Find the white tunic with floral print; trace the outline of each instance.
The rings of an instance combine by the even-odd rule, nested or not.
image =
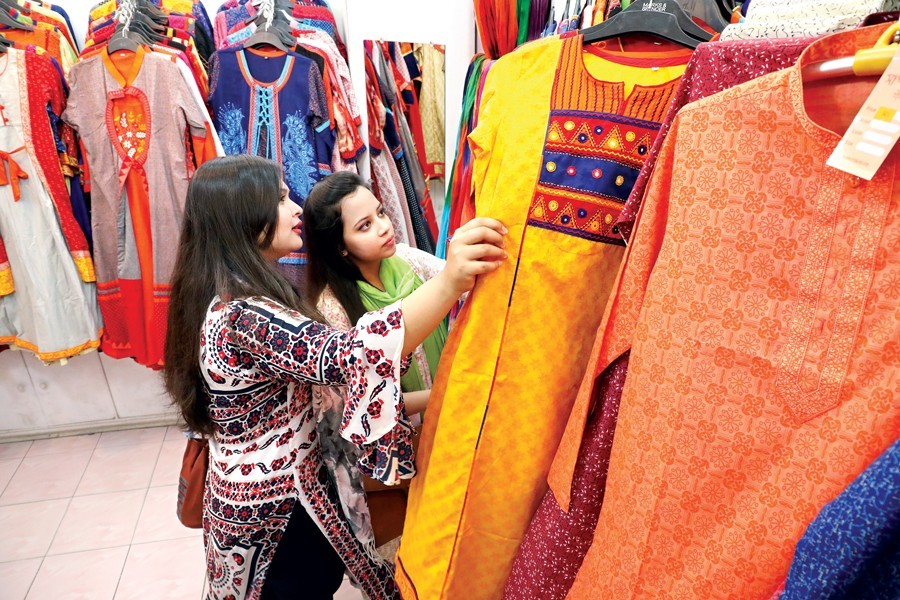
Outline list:
[[[342,413],[339,435],[360,447],[359,468],[381,482],[395,483],[414,474],[410,427],[400,392],[404,327],[399,303],[363,316],[356,326],[345,332],[316,322],[265,298],[226,301],[214,300],[207,313],[201,337],[200,363],[209,398],[209,410],[217,430],[210,444],[210,461],[204,505],[204,526],[210,599],[257,599],[279,540],[293,509],[306,510],[332,544],[363,591],[373,600],[398,596],[389,565],[373,559],[355,535],[339,503],[336,487],[322,459],[312,404],[311,385],[343,385],[349,393]]]

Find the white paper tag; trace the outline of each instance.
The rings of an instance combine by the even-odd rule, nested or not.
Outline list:
[[[830,166],[867,180],[871,180],[885,160],[900,137],[900,51],[894,57],[829,159],[826,164]]]

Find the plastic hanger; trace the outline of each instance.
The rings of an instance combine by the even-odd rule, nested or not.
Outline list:
[[[809,65],[803,69],[803,80],[812,81],[852,75],[861,76],[877,76],[883,74],[889,64],[900,49],[900,23],[894,23],[885,30],[872,48],[864,49],[857,52],[852,56],[835,59]]]
[[[3,25],[13,29],[28,31],[34,31],[35,27],[29,24],[23,23],[17,20],[10,15],[10,10],[19,10],[14,7],[5,6],[4,9],[0,14],[0,25]]]
[[[143,24],[147,30],[157,33],[163,36],[167,30],[166,26],[153,19],[148,15],[142,12],[137,12],[132,18],[132,26],[139,24]]]
[[[27,16],[31,16],[31,9],[26,7],[19,4],[13,0],[0,0],[0,6],[6,10],[14,10],[19,12]]]
[[[107,47],[107,52],[111,53],[124,50],[135,52],[144,44],[149,45],[164,38],[155,30],[151,29],[144,19],[141,10],[143,8],[138,0],[122,0],[119,4],[119,9],[115,17],[118,21],[115,31],[109,41]]]
[[[168,15],[157,6],[148,0],[138,0],[137,5],[141,14],[162,25],[168,25],[169,19]]]
[[[717,32],[721,32],[731,23],[722,16],[720,0],[703,0],[694,2],[695,7],[699,4],[702,9],[702,14],[692,13],[692,16],[698,17]]]
[[[599,24],[581,31],[584,45],[628,34],[641,33],[653,35],[683,46],[694,49],[702,42],[711,40],[712,34],[696,25],[675,0],[639,0],[611,18]]]
[[[124,33],[115,32],[108,42],[107,47],[107,52],[111,54],[118,51],[124,51],[137,52],[139,48],[143,45],[142,41],[135,39],[130,32]]]
[[[273,0],[263,0],[258,4],[259,11],[254,20],[257,29],[244,43],[245,48],[261,45],[270,45],[285,52],[292,51],[296,46],[296,40],[290,28],[283,11],[285,3],[277,3]]]

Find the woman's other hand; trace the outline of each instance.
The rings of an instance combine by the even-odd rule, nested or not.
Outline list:
[[[488,218],[475,218],[459,228],[453,235],[448,248],[446,265],[440,275],[445,277],[449,286],[459,295],[473,288],[477,276],[497,270],[508,255],[505,249],[504,237],[508,232],[505,226],[497,220]]]

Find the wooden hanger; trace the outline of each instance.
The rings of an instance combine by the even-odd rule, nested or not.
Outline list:
[[[883,74],[889,64],[900,49],[900,23],[894,23],[886,29],[872,48],[860,50],[851,56],[810,64],[803,69],[803,79],[807,81],[813,81],[852,75],[859,76],[877,76]]]
[[[712,36],[709,32],[696,25],[675,0],[639,0],[634,2],[626,9],[607,20],[599,24],[581,31],[584,45],[628,34],[642,33],[656,36],[686,47],[694,49],[702,42],[711,40]]]

